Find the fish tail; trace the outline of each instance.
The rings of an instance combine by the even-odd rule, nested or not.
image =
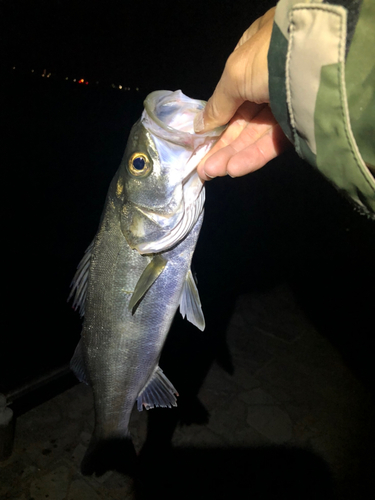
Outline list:
[[[99,477],[108,471],[115,471],[129,475],[133,475],[135,470],[136,458],[136,452],[132,441],[130,437],[112,437],[104,439],[99,439],[93,436],[85,455],[81,463],[81,471],[83,475],[90,475],[95,474]]]

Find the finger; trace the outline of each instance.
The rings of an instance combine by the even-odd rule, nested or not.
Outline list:
[[[216,153],[221,150],[227,146],[228,146],[228,142],[221,138],[212,148],[206,155],[202,161],[201,161],[197,167],[197,171],[202,180],[210,180],[210,178],[213,178],[221,174],[210,175],[212,176],[208,178],[205,171],[205,165],[208,159]],[[226,175],[226,167],[224,164],[224,170],[222,175]],[[217,163],[219,169],[220,164],[221,163],[217,162]]]
[[[226,165],[230,157],[254,142],[270,128],[276,123],[276,122],[268,105],[258,105],[254,103],[246,102],[239,108],[228,127],[218,141],[201,162],[197,169],[200,176],[203,180],[207,180],[207,173],[212,177],[219,175],[226,175]],[[215,155],[215,170],[208,172],[205,167],[207,160],[214,155]],[[214,154],[222,149],[224,150],[219,156]],[[212,168],[211,161],[209,164]]]
[[[266,165],[270,161],[279,155],[291,145],[291,144],[278,124],[270,129],[255,142],[229,158],[227,162],[226,173],[232,177],[239,177],[255,171]]]
[[[237,153],[231,145],[227,145],[226,147],[222,148],[218,151],[214,152],[210,157],[206,159],[205,163],[201,166],[201,176],[204,180],[208,180],[212,179],[216,177],[227,176],[227,168],[229,160]]]
[[[195,133],[204,132],[210,130],[228,123],[242,105],[254,106],[256,110],[259,103],[251,102],[251,99],[247,99],[246,92],[246,88],[244,88],[243,83],[246,79],[245,75],[248,62],[247,52],[246,48],[241,47],[229,56],[222,75],[211,98],[207,102],[206,106],[202,112],[196,116],[194,123]]]
[[[262,167],[271,160],[283,152],[290,144],[279,125],[276,124],[271,127],[268,126],[264,133],[254,142],[239,150],[234,147],[230,144],[212,154],[201,167],[199,174],[203,180],[209,180],[217,176],[224,176],[228,174],[232,177],[238,177],[254,171]]]
[[[222,76],[218,83],[214,92],[210,99],[208,101],[204,110],[197,115],[194,121],[194,129],[196,133],[204,132],[226,124],[232,117],[243,102],[244,100],[236,91],[236,85],[233,80],[233,76],[229,73],[228,62]],[[231,92],[227,91],[231,88]]]
[[[275,15],[276,7],[273,7],[267,11],[263,16],[255,20],[252,24],[243,34],[237,45],[235,50],[248,40],[254,35],[268,22],[273,20]]]
[[[272,124],[275,121],[271,112],[266,104],[260,105],[246,101],[240,107],[234,116],[231,120],[229,125],[220,138],[203,159],[198,167],[198,174],[203,177],[204,165],[208,158],[221,149],[236,141],[242,132],[247,127],[251,127],[250,122],[257,117],[257,125],[255,126],[259,128],[258,134],[253,133],[253,140],[257,139],[269,125],[261,129],[261,125],[258,124],[264,121],[271,120]],[[234,147],[238,150],[244,146],[241,139],[235,143]],[[249,140],[251,135],[249,132],[246,139]]]
[[[267,52],[264,47],[258,53],[255,46],[243,44],[230,55],[226,63],[224,71],[213,94],[209,100],[203,112],[197,115],[194,124],[195,133],[204,132],[226,124],[233,117],[236,112],[245,102],[249,102],[256,106],[269,101],[268,86]],[[260,58],[263,63],[255,65],[259,67],[259,76],[255,79],[252,78],[254,62],[258,56],[254,54],[263,54]],[[258,32],[253,38],[261,39],[261,37]],[[249,86],[247,82],[254,82]]]
[[[259,104],[269,102],[267,55],[272,31],[274,8],[268,11],[264,16],[256,21],[244,34],[234,50],[230,55],[227,61],[222,75],[213,94],[209,100],[204,110],[196,116],[194,127],[196,134],[227,124],[244,101],[251,101]]]
[[[217,176],[226,175],[226,165],[225,161],[226,155],[223,155],[224,162],[220,162],[221,155],[214,157],[217,159],[215,162],[216,167],[214,172],[211,172],[209,176],[207,176],[207,172],[205,170],[205,165],[207,161],[210,157],[214,155],[218,152],[230,146],[231,142],[237,138],[241,131],[243,127],[241,129],[236,127],[231,124],[220,138],[216,143],[201,161],[197,167],[197,171],[202,180],[209,180]],[[235,154],[235,150],[233,150],[233,154]],[[223,165],[223,168],[220,166]]]

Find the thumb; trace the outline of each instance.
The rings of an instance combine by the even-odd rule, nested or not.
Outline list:
[[[232,89],[234,84],[228,85],[228,74],[225,69],[224,72],[214,92],[203,111],[197,114],[194,121],[194,129],[196,133],[202,133],[220,126],[227,124],[239,107],[244,101],[244,99],[225,90],[229,88]]]

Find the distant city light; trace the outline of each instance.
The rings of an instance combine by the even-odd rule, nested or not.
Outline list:
[[[66,76],[67,77],[59,77],[58,74],[50,72],[47,73],[47,69],[43,69],[39,76],[49,78],[53,76],[54,80],[58,80],[58,79],[66,81],[70,80],[77,83],[82,84],[88,85],[89,82],[82,78],[78,79]],[[121,84],[117,84],[111,83],[111,88],[120,90],[125,91],[129,91],[133,90],[130,87],[126,87]],[[19,74],[30,72],[35,74],[35,69],[27,69],[22,71],[22,68]],[[139,86],[134,89],[139,93]],[[12,70],[16,70],[16,66],[12,66]],[[96,85],[98,85],[101,83],[98,81],[96,81]],[[109,84],[104,85],[109,87]]]

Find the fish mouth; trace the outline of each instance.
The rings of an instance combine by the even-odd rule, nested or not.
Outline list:
[[[204,108],[207,102],[200,100],[187,98],[180,90],[174,92],[162,90],[163,91],[155,91],[148,95],[144,103],[144,111],[142,117],[142,122],[146,129],[154,135],[184,147],[191,150],[195,150],[198,146],[211,142],[214,137],[218,138],[227,126],[218,127],[208,132],[198,134],[194,133],[193,116]],[[176,123],[177,116],[182,118]],[[178,114],[174,111],[178,108]],[[187,115],[191,115],[187,119],[185,118]]]

